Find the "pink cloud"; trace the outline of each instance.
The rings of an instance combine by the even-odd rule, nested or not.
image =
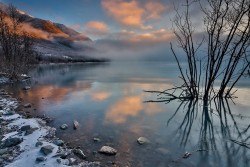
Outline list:
[[[166,9],[164,5],[159,2],[150,1],[145,3],[140,3],[139,1],[133,0],[128,1],[116,0],[102,0],[102,6],[109,16],[113,18],[115,20],[122,25],[124,25],[130,27],[144,29],[150,29],[148,28],[153,26],[151,26],[145,25],[145,21],[149,19],[159,19]]]

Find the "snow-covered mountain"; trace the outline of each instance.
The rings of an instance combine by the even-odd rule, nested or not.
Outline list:
[[[90,38],[83,34],[78,32],[71,28],[62,24],[51,22],[51,21],[33,17],[29,15],[22,11],[18,10],[18,13],[20,17],[21,22],[22,22],[21,26],[22,30],[28,33],[34,39],[35,43],[35,48],[39,53],[41,55],[45,57],[57,57],[64,58],[68,57],[70,59],[72,58],[91,59],[84,55],[86,50],[90,50],[93,49],[87,45],[93,41]],[[7,5],[0,2],[0,10],[7,14]],[[8,17],[8,15],[5,16]]]

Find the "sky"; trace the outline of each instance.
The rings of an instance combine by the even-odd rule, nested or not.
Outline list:
[[[45,19],[64,24],[86,35],[95,41],[95,46],[99,49],[99,53],[105,54],[104,50],[112,50],[112,52],[107,52],[106,56],[122,57],[131,58],[137,57],[138,58],[142,57],[145,59],[156,59],[169,58],[163,56],[170,54],[169,44],[175,37],[173,33],[171,18],[172,20],[176,12],[173,7],[182,8],[185,1],[181,0],[0,0],[2,2],[8,4],[12,4],[22,11],[34,17]],[[190,10],[193,17],[199,16],[199,11],[195,6]],[[194,25],[198,24],[200,23],[194,23]]]

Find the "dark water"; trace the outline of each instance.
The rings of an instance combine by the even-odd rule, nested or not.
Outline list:
[[[136,63],[126,62],[111,62],[113,63],[95,64],[51,65],[42,65],[32,72],[32,80],[21,85],[15,85],[7,88],[17,96],[23,98],[24,103],[31,102],[36,110],[30,111],[32,115],[40,115],[45,114],[55,119],[50,125],[57,128],[57,135],[73,146],[81,146],[90,160],[101,161],[103,166],[112,166],[106,161],[115,161],[117,166],[148,167],[182,166],[213,167],[250,167],[250,147],[237,144],[236,141],[250,144],[250,79],[244,79],[238,84],[237,99],[217,103],[208,108],[203,108],[201,102],[188,101],[184,102],[172,101],[168,104],[162,103],[145,103],[146,100],[153,100],[157,98],[156,94],[147,93],[142,90],[165,90],[179,84],[178,73],[175,63],[153,62],[140,62]],[[112,157],[99,154],[92,154],[103,145],[109,145],[118,150],[118,154]],[[150,139],[150,144],[140,145],[135,141],[141,136]],[[77,120],[80,124],[80,129],[73,130],[73,120]],[[32,89],[26,93],[20,89],[25,85],[31,85]],[[59,126],[65,123],[70,127],[64,131],[60,130]],[[187,158],[182,158],[186,151],[193,154]],[[94,137],[100,138],[101,142],[93,142]]]

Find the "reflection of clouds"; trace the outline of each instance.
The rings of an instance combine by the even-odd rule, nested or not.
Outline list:
[[[18,96],[26,98],[24,100],[32,103],[38,106],[40,104],[41,100],[41,98],[46,98],[48,101],[56,103],[57,102],[61,102],[65,97],[71,93],[82,91],[86,90],[91,88],[91,84],[86,82],[84,83],[77,83],[73,86],[69,87],[63,87],[52,85],[44,85],[33,88],[30,90],[26,92],[22,91],[20,91]]]
[[[129,117],[133,117],[137,116],[142,109],[143,109],[143,105],[141,100],[140,97],[136,96],[127,96],[129,97],[124,97],[124,98],[118,101],[111,106],[106,114],[106,118],[105,119],[109,122],[118,123],[125,123],[128,118]]]
[[[145,110],[144,108],[145,113],[149,115],[153,115],[157,113],[164,111],[163,110],[158,104],[154,103],[146,103],[148,104],[144,104]]]
[[[250,107],[249,98],[250,100],[250,89],[244,88],[236,88],[238,89],[235,95],[237,96],[237,99],[234,101],[238,101],[236,102],[244,106]]]
[[[161,84],[157,83],[153,84],[147,83],[132,83],[128,84],[125,84],[127,85],[122,88],[122,96],[120,100],[111,105],[106,113],[105,122],[110,122],[118,124],[125,123],[129,117],[134,117],[138,116],[141,112],[143,112],[148,115],[152,115],[164,111],[159,104],[155,103],[143,103],[144,99],[151,94],[145,93],[144,94],[143,90],[160,90],[162,91],[171,87],[172,87],[172,84]]]
[[[47,85],[43,86],[39,86],[38,88],[34,89],[30,90],[32,91],[25,92],[25,97],[28,101],[32,101],[32,102],[37,98],[41,99],[39,98],[43,97],[51,101],[57,102],[62,100],[66,94],[67,95],[70,91],[70,88],[58,87],[50,85]],[[20,93],[23,94],[23,93],[24,92]]]
[[[95,101],[99,102],[107,100],[111,95],[112,94],[106,91],[101,91],[99,92],[94,92],[90,94],[92,95],[90,95],[92,100]]]

